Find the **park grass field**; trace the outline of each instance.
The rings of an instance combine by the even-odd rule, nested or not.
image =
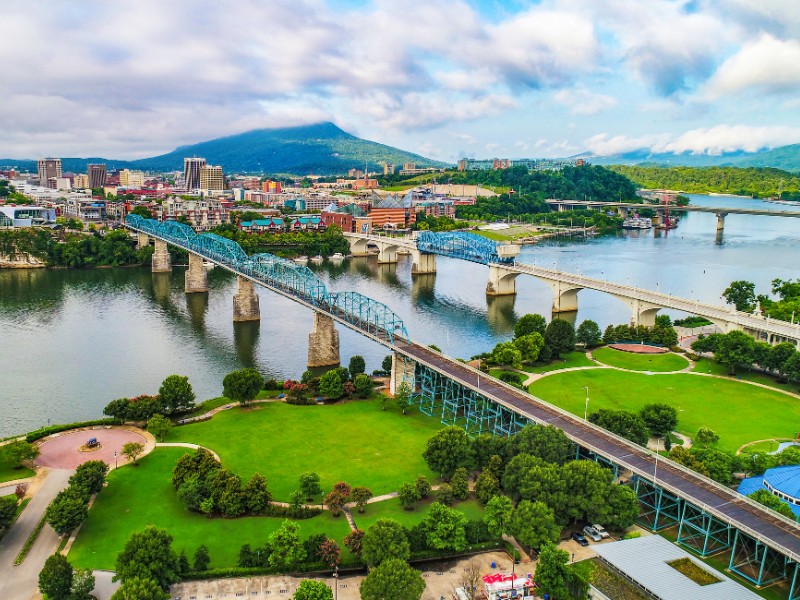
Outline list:
[[[3,462],[0,462],[0,483],[31,477],[35,474],[33,470],[25,467],[19,468],[14,468],[13,466]]]
[[[380,518],[390,518],[407,527],[413,527],[424,519],[432,503],[436,492],[432,492],[432,498],[417,503],[412,511],[405,510],[401,505],[399,499],[394,498],[366,505],[364,514],[360,514],[356,508],[352,508],[352,514],[359,529],[366,530]],[[483,518],[484,510],[476,499],[469,499],[455,504],[451,507],[464,513],[468,520],[479,520]]]
[[[679,371],[689,366],[689,361],[684,357],[674,353],[660,354],[637,354],[623,351],[612,348],[605,347],[596,349],[592,353],[593,358],[604,365],[637,371],[666,372]]]
[[[529,373],[543,373],[576,367],[591,366],[597,366],[587,356],[585,352],[580,351],[576,351],[570,353],[559,359],[554,359],[551,363],[544,365],[532,365],[534,366],[523,365],[522,370]]]
[[[240,548],[245,542],[257,547],[263,545],[269,535],[281,525],[283,519],[267,517],[247,517],[235,519],[209,518],[186,510],[180,502],[171,483],[171,472],[178,458],[185,452],[184,448],[159,448],[139,461],[140,467],[129,465],[109,473],[107,486],[98,496],[69,554],[69,560],[75,567],[114,570],[116,557],[133,531],[140,531],[150,524],[166,529],[174,538],[173,547],[178,551],[185,550],[190,559],[198,545],[205,544],[209,549],[212,568],[235,566]],[[326,511],[317,517],[298,521],[302,540],[316,533],[324,533],[341,543],[350,530],[345,517],[334,518]]]
[[[583,417],[586,394],[583,387],[589,387],[589,412],[604,408],[637,411],[650,402],[665,402],[679,409],[678,431],[691,436],[702,426],[709,426],[720,435],[720,447],[734,451],[742,445],[755,440],[794,436],[800,419],[800,401],[796,398],[774,391],[733,380],[699,376],[690,374],[657,374],[635,373],[606,369],[590,369],[551,375],[533,383],[528,389],[533,395]]]
[[[208,421],[176,427],[167,435],[166,442],[192,442],[211,449],[218,453],[224,466],[246,479],[258,472],[265,476],[275,499],[288,501],[291,493],[298,488],[298,477],[302,472],[313,471],[320,475],[322,488],[327,493],[337,481],[345,481],[354,486],[362,485],[370,488],[376,496],[397,490],[403,482],[414,480],[420,473],[433,482],[436,477],[427,466],[422,456],[427,440],[442,427],[438,420],[425,416],[413,407],[404,415],[391,403],[384,412],[376,400],[354,400],[329,405],[295,406],[280,402],[256,404],[246,408],[237,407],[220,412]]]
[[[775,376],[761,372],[741,371],[733,376],[729,375],[727,367],[712,360],[707,358],[703,358],[695,362],[695,366],[692,372],[716,375],[733,380],[742,380],[757,383],[795,394],[800,393],[800,388],[796,382],[781,382]]]

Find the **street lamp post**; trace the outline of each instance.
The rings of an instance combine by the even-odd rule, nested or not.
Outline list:
[[[586,393],[585,401],[585,405],[584,420],[587,421],[588,414],[589,394],[588,386],[584,386],[584,389]]]
[[[117,455],[118,457],[117,451],[114,452],[115,466],[115,470],[118,466],[118,462]]]
[[[338,564],[334,566],[334,571],[333,575],[334,579],[334,584],[335,600],[338,600]]]
[[[657,482],[657,469],[659,453],[659,448],[661,445],[662,438],[657,438],[656,443],[655,463],[654,470],[654,477],[653,482],[655,486]]]

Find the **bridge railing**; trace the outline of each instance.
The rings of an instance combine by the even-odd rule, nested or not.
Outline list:
[[[197,234],[191,227],[172,221],[160,222],[137,215],[128,215],[125,222],[128,227],[155,237],[204,257],[239,274],[243,274],[265,285],[295,297],[320,310],[327,312],[373,336],[383,339],[393,344],[398,340],[406,341],[410,339],[403,320],[386,305],[357,292],[330,292],[324,282],[306,266],[266,253],[248,256],[237,242],[212,233]]]
[[[514,258],[501,256],[497,251],[498,243],[481,236],[471,233],[459,231],[447,232],[441,232],[421,231],[416,239],[417,247],[420,251],[448,256],[483,264],[500,263],[505,265],[514,263]]]

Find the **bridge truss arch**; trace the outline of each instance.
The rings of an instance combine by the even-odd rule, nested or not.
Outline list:
[[[478,235],[466,232],[441,232],[421,231],[417,237],[417,247],[421,252],[438,254],[484,264],[496,263],[507,264],[514,264],[514,258],[500,255],[497,249],[498,243]]]

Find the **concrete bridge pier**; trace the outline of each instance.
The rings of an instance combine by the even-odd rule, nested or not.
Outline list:
[[[137,249],[141,249],[149,245],[150,240],[148,235],[143,233],[137,233]]]
[[[158,273],[159,272],[169,272],[172,270],[170,256],[168,250],[167,244],[164,240],[155,239],[155,250],[152,259],[152,272]]]
[[[400,385],[405,381],[410,387],[412,392],[415,384],[415,375],[416,363],[410,359],[405,358],[394,351],[392,354],[392,365],[389,389],[391,395],[395,395]]]
[[[552,313],[555,314],[561,313],[574,312],[578,310],[578,292],[583,288],[557,280],[543,280],[553,292],[553,298]]]
[[[628,207],[618,207],[617,209],[618,215],[624,219],[628,217],[629,211]]]
[[[197,254],[189,252],[189,265],[185,275],[185,293],[189,294],[196,293],[204,293],[208,292],[208,281],[207,272],[203,262],[203,258]]]
[[[260,320],[260,313],[259,298],[255,290],[253,282],[245,277],[237,276],[238,292],[233,296],[233,322],[255,321]]]
[[[378,259],[378,264],[393,264],[398,262],[398,246],[391,244],[387,244],[379,243],[378,246],[379,250]]]
[[[645,302],[638,299],[615,296],[629,306],[631,310],[631,317],[630,322],[631,326],[637,326],[641,325],[649,327],[654,326],[657,313],[662,307]]]
[[[350,252],[351,256],[356,257],[364,257],[370,254],[367,249],[367,240],[357,238],[353,238],[346,236],[350,247]]]
[[[728,216],[728,213],[722,212],[716,212],[716,230],[719,236],[724,230],[725,217]]]
[[[315,312],[313,329],[309,336],[308,363],[308,368],[335,366],[340,364],[339,343],[339,333],[335,328],[333,319],[325,314]]]
[[[513,272],[503,267],[493,265],[489,265],[489,278],[487,283],[486,292],[487,296],[495,296],[512,295],[516,294],[516,279],[519,274],[518,272]]]
[[[436,254],[424,253],[416,249],[411,250],[412,262],[411,274],[428,274],[436,272]]]

